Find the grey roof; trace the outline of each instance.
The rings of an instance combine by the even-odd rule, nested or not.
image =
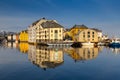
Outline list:
[[[98,32],[102,32],[103,31],[96,28],[92,28],[90,29],[94,30]]]
[[[43,28],[62,28],[64,27],[54,21],[47,21],[45,22],[44,22],[41,24]]]
[[[75,28],[83,28],[88,29],[88,27],[83,24],[81,25],[75,25],[70,29]]]
[[[52,62],[48,61],[44,61],[43,63],[42,61],[42,65],[47,66],[49,68],[54,68],[63,64],[63,61],[59,63]]]
[[[40,19],[32,23],[32,26],[36,25],[40,20],[44,19],[45,21],[45,18],[41,18],[43,19]]]

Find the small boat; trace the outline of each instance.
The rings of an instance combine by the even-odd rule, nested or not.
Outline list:
[[[109,47],[114,47],[119,48],[120,46],[120,40],[119,42],[117,38],[115,39],[113,39],[111,43],[110,41]]]
[[[88,42],[84,42],[86,43],[82,43],[82,46],[94,46],[94,43]]]

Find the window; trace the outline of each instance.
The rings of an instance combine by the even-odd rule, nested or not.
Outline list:
[[[88,35],[88,38],[90,38],[90,35]]]
[[[82,33],[85,35],[85,32]]]
[[[87,33],[90,34],[90,32]]]
[[[55,30],[55,33],[58,33],[58,30]]]
[[[54,30],[51,30],[51,34],[53,31]]]
[[[45,33],[46,35],[46,30]]]
[[[91,36],[94,38],[94,35]]]
[[[85,35],[83,35],[83,38],[85,38]]]
[[[58,31],[61,32],[61,30]]]
[[[94,32],[91,33],[94,34]]]

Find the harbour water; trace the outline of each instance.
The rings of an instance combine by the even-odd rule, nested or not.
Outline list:
[[[30,45],[26,43],[22,43],[18,44],[14,43],[8,43],[5,45],[1,45],[0,48],[0,80],[120,80],[120,75],[119,77],[120,71],[120,49],[118,48],[112,48],[101,46],[96,47],[92,47],[84,46],[80,48],[64,47],[53,47],[55,48],[50,47],[46,47]]]

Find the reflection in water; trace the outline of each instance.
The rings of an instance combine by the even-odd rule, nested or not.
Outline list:
[[[4,46],[0,46],[0,67],[1,75],[0,80],[9,80],[7,79],[16,80],[27,80],[25,79],[33,80],[37,78],[37,79],[44,80],[60,80],[64,78],[64,79],[69,80],[73,79],[74,80],[82,79],[85,80],[105,80],[110,79],[115,80],[119,80],[120,78],[118,74],[120,74],[119,68],[120,66],[119,58],[120,60],[120,55],[114,56],[112,55],[115,55],[111,53],[112,51],[112,50],[119,53],[120,49],[118,48],[101,47],[92,47],[84,46],[80,48],[73,48],[69,47],[65,48],[55,48],[55,49],[48,47],[43,47],[39,46],[31,45],[24,43],[17,44],[15,45],[15,44],[7,43],[4,49]],[[27,52],[28,54],[23,54],[19,52],[18,51],[18,50],[22,52]],[[74,63],[71,58],[77,62],[77,64],[74,64]],[[85,62],[85,64],[80,63],[82,62]],[[38,68],[35,68],[35,66],[38,66]],[[8,46],[9,46],[9,48],[5,48]],[[12,47],[16,47],[17,49],[16,49]],[[52,68],[57,68],[55,69],[50,69]],[[42,67],[42,70],[38,70],[41,69]],[[43,71],[46,70],[47,68],[47,71]],[[31,75],[36,74],[33,76]],[[14,77],[15,75],[16,77],[16,78]],[[99,59],[98,57],[99,55]],[[29,61],[28,59],[29,57]]]
[[[10,47],[14,47],[18,49],[20,49],[18,50],[22,53],[28,53],[28,57],[29,61],[30,61],[35,65],[42,68],[42,69],[46,70],[48,68],[54,68],[63,64],[64,60],[63,57],[64,59],[64,53],[68,54],[69,56],[75,60],[75,62],[81,61],[83,62],[87,60],[95,59],[98,55],[98,53],[102,51],[103,47],[96,47],[82,46],[81,48],[77,48],[67,47],[63,49],[64,48],[47,47],[32,45],[31,45],[27,43],[18,43],[20,44],[14,43],[7,43],[7,46]]]
[[[116,54],[120,53],[120,48],[110,48],[112,52]]]
[[[19,44],[14,42],[9,42],[5,44],[8,48],[18,48],[19,46]]]
[[[29,44],[27,43],[21,43],[20,42],[19,47],[20,52],[25,53],[29,52],[28,51]]]
[[[43,47],[39,46],[29,45],[28,56],[29,60],[34,64],[44,69],[49,68],[54,68],[60,65],[64,62],[63,57],[63,50],[58,48],[53,48],[55,49],[51,48]]]
[[[65,49],[65,52],[75,60],[75,62],[78,61],[82,61],[94,59],[98,56],[99,51],[103,50],[102,49],[101,47],[91,47],[87,46],[83,46],[80,48],[71,48]]]

